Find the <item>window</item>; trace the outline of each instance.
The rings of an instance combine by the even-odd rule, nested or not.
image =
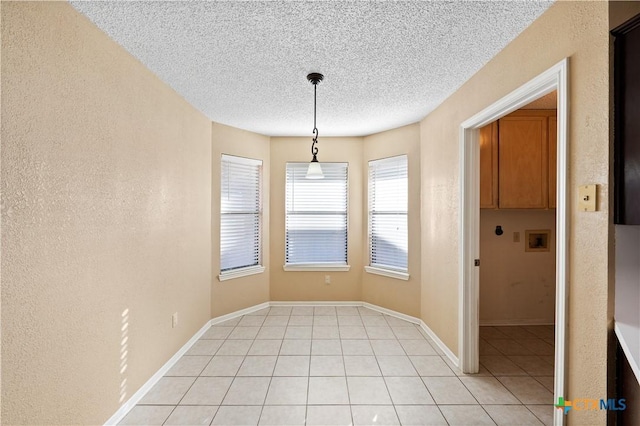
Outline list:
[[[369,189],[368,193],[369,203],[369,244],[370,266],[365,268],[369,272],[390,276],[403,279],[408,279],[408,232],[407,228],[408,204],[408,164],[406,155],[403,155],[369,162]]]
[[[221,271],[219,279],[223,280],[256,273],[263,272],[265,267],[260,266],[261,258],[261,216],[262,212],[261,193],[261,183],[262,161],[227,155],[223,155],[221,163],[221,190],[220,267]]]
[[[286,237],[285,270],[347,270],[347,163],[322,163],[323,180],[305,179],[309,163],[286,163]]]

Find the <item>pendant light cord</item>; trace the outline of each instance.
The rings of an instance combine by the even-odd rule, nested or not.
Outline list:
[[[322,74],[313,72],[307,75],[307,79],[314,85],[314,119],[313,138],[311,148],[311,152],[313,157],[311,163],[318,162],[317,158],[318,150],[317,145],[319,132],[317,126],[317,84],[322,81],[324,77]]]

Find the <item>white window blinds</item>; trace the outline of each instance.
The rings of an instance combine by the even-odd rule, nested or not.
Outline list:
[[[243,268],[259,265],[261,261],[261,181],[262,161],[227,155],[223,155],[221,165],[221,227],[220,231],[221,273],[234,271]]]
[[[370,265],[375,267],[400,271],[407,271],[408,265],[408,239],[407,222],[408,200],[408,164],[407,155],[403,155],[369,162],[369,233]]]
[[[346,266],[347,258],[347,163],[321,163],[324,179],[305,179],[309,163],[286,163],[286,244],[285,263],[289,265],[337,264]]]

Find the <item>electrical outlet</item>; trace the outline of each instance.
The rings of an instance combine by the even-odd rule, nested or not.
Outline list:
[[[177,312],[172,315],[172,328],[176,328],[178,324],[178,314]]]
[[[325,275],[325,284],[331,284],[331,276],[329,275]]]
[[[520,242],[520,233],[518,232],[514,232],[513,235],[513,242]]]

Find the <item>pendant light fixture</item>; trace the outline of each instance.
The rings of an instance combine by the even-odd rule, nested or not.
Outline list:
[[[309,165],[306,176],[307,179],[323,179],[324,177],[320,164],[317,159],[318,150],[317,146],[318,130],[316,124],[316,100],[317,84],[323,80],[324,76],[319,73],[311,73],[307,75],[307,79],[314,85],[314,119],[313,138],[311,147],[312,159]]]

